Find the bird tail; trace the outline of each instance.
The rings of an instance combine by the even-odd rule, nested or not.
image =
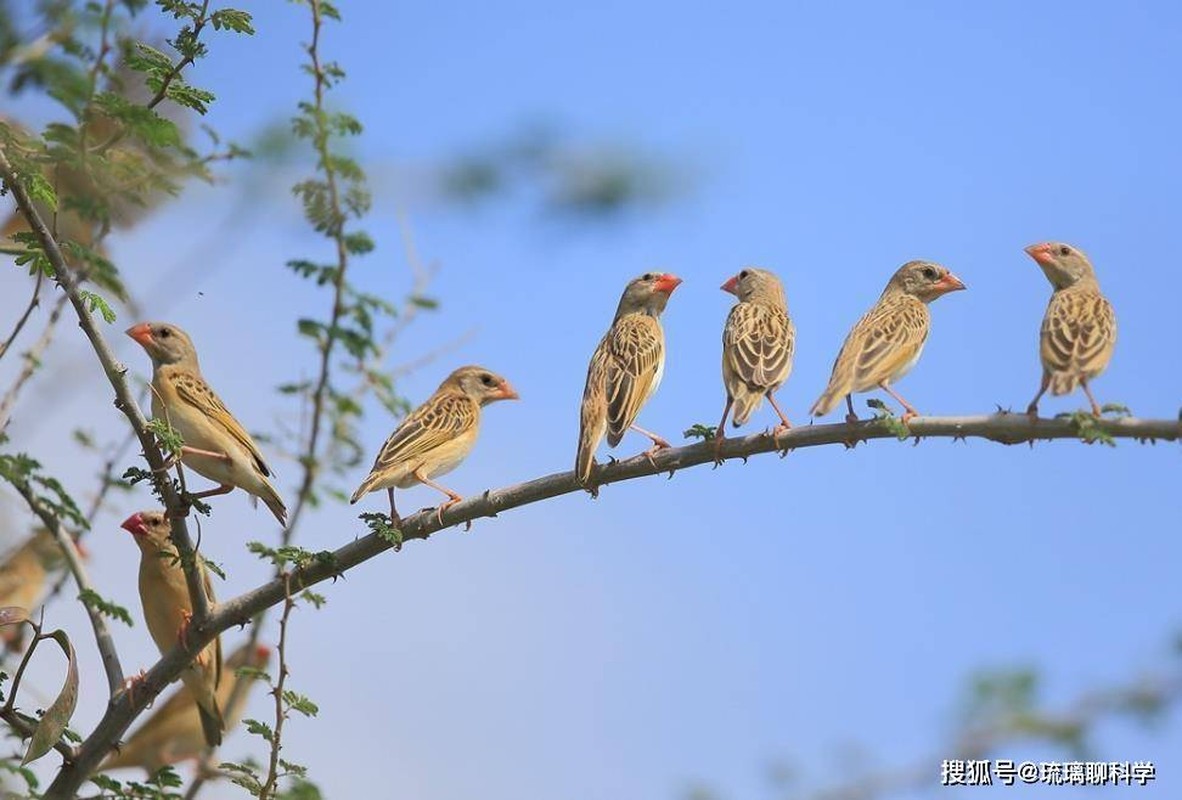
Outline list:
[[[589,484],[594,467],[594,456],[600,442],[604,435],[606,427],[606,421],[593,419],[591,414],[584,410],[581,416],[581,423],[575,463],[575,474],[579,483],[585,486]]]
[[[810,411],[811,415],[817,417],[823,416],[831,412],[841,400],[849,392],[842,386],[832,381],[831,382],[819,399],[815,402]]]
[[[733,426],[737,428],[746,423],[751,415],[761,407],[764,395],[760,393],[747,390],[741,390],[734,395],[734,409],[732,419]]]
[[[1068,394],[1076,389],[1080,381],[1079,375],[1073,372],[1056,372],[1051,374],[1050,385],[1050,389],[1053,395],[1058,396]]]
[[[224,725],[223,719],[215,703],[211,710],[199,705],[198,710],[205,740],[210,747],[215,747],[221,744]]]
[[[286,526],[287,516],[287,510],[285,504],[272,484],[263,478],[259,496],[282,526]]]
[[[350,504],[355,504],[365,495],[372,491],[378,479],[376,472],[371,472],[352,495],[350,499]]]

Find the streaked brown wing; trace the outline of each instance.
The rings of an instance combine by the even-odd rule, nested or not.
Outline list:
[[[180,400],[192,406],[213,424],[221,428],[242,446],[251,456],[256,466],[263,475],[268,477],[272,475],[252,437],[234,417],[204,380],[188,373],[176,372],[172,375],[173,385]]]
[[[1040,354],[1044,367],[1050,371],[1089,375],[1104,369],[1110,359],[1115,344],[1116,330],[1115,314],[1110,303],[1098,290],[1085,289],[1059,291],[1052,295],[1040,332]]]
[[[859,387],[869,387],[891,379],[917,356],[925,341],[929,330],[929,317],[925,304],[908,296],[897,296],[884,299],[859,321],[839,356],[839,363],[844,357],[850,360],[855,390]]]
[[[477,423],[477,408],[474,402],[459,394],[448,393],[432,397],[405,419],[383,445],[375,461],[372,472],[382,472],[393,466],[413,463],[465,432],[471,430]]]
[[[617,441],[634,422],[640,410],[654,390],[663,365],[664,353],[663,331],[655,318],[642,314],[632,314],[617,320],[605,339],[607,416],[609,432]]]
[[[790,368],[794,350],[795,330],[787,314],[780,310],[761,303],[741,303],[732,308],[724,329],[723,352],[733,373],[754,390],[762,391],[782,382]]]

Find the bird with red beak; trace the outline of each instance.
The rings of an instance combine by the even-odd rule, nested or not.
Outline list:
[[[1102,409],[1091,393],[1089,382],[1103,372],[1109,364],[1115,347],[1117,329],[1114,308],[1101,291],[1091,262],[1082,250],[1061,242],[1046,242],[1028,246],[1025,251],[1040,267],[1054,289],[1040,329],[1040,358],[1043,370],[1040,388],[1026,411],[1032,417],[1037,417],[1039,401],[1048,389],[1056,396],[1067,394],[1081,386],[1090,403],[1093,415],[1100,417]]]
[[[812,408],[813,416],[826,415],[845,397],[848,411],[845,419],[851,424],[859,420],[853,410],[852,393],[880,388],[900,403],[905,411],[902,418],[904,423],[918,415],[917,411],[892,388],[891,384],[903,377],[918,362],[930,330],[930,314],[927,304],[947,293],[965,289],[965,284],[945,267],[932,262],[916,260],[905,264],[893,275],[876,304],[856,324],[847,337],[835,361],[828,386]]]
[[[388,491],[391,522],[396,527],[401,523],[394,501],[394,488],[407,488],[416,484],[427,485],[447,495],[448,500],[437,508],[437,517],[441,525],[444,511],[464,498],[432,480],[456,468],[470,453],[477,439],[483,406],[495,401],[519,399],[519,395],[506,379],[482,367],[473,365],[459,368],[449,375],[430,398],[405,418],[380,449],[370,472],[351,497],[350,504],[356,503],[367,493],[383,489]]]
[[[609,448],[618,445],[626,431],[631,429],[649,438],[654,445],[644,453],[652,461],[656,451],[671,446],[665,439],[638,426],[635,422],[641,409],[659,386],[665,365],[665,343],[660,318],[673,291],[681,284],[682,280],[671,273],[647,272],[627,283],[611,325],[591,357],[580,412],[580,429],[575,462],[576,478],[595,495],[597,488],[592,478],[595,451],[606,432]]]
[[[189,335],[171,323],[144,322],[130,328],[125,332],[149,354],[153,364],[152,393],[152,412],[154,417],[166,421],[183,438],[180,460],[187,467],[220,485],[216,488],[193,494],[194,499],[228,493],[238,487],[264,502],[282,526],[286,524],[286,508],[281,497],[268,479],[272,474],[254,440],[242,425],[229,411],[202,376],[195,348]]]

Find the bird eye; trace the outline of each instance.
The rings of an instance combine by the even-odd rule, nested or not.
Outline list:
[[[485,373],[481,378],[481,382],[486,386],[490,387],[495,385],[495,382],[491,375]]]
[[[167,338],[171,336],[171,330],[167,327],[162,327],[159,332],[160,338]]]
[[[739,278],[742,279],[740,280],[745,279],[749,276],[749,272],[746,270],[742,270],[739,274]]]
[[[935,280],[937,276],[937,272],[936,269],[930,266],[922,268],[922,273],[923,277],[929,280]]]
[[[654,281],[656,276],[652,273],[646,273],[640,278],[644,281]]]
[[[1070,248],[1065,245],[1061,245],[1059,249],[1059,255],[1064,256],[1068,256],[1071,252]]]

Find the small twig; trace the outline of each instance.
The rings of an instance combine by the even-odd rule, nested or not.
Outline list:
[[[259,800],[269,800],[275,793],[279,776],[279,754],[282,748],[281,734],[287,715],[285,708],[284,689],[288,672],[286,658],[287,627],[290,615],[295,606],[295,602],[291,596],[290,573],[285,572],[283,578],[285,585],[284,607],[279,624],[279,638],[277,646],[278,660],[278,678],[273,689],[275,712],[275,725],[272,733],[268,772],[258,795]]]
[[[35,373],[40,365],[40,357],[52,342],[54,333],[67,299],[63,294],[55,302],[42,333],[29,349],[23,354],[24,364],[19,374],[0,401],[0,433],[6,430],[17,401],[22,390]]]
[[[36,729],[36,720],[16,710],[14,704],[24,673],[36,647],[40,642],[51,637],[43,635],[41,625],[27,619],[23,624],[29,624],[34,630],[35,634],[26,650],[9,687],[8,699],[0,710],[0,719],[4,720],[22,739],[29,739]],[[66,743],[65,738],[60,738],[53,746],[63,757],[67,764],[76,757],[76,748]]]
[[[24,311],[17,321],[13,330],[8,337],[0,346],[0,359],[2,359],[26,324],[32,313],[38,306],[40,302],[40,294],[44,277],[44,271],[38,270],[33,292],[31,298]]]
[[[14,710],[14,705],[17,693],[26,668],[31,659],[36,646],[43,638],[40,625],[29,620],[25,624],[31,625],[34,629],[35,634],[26,650],[12,679],[7,700],[3,706],[2,713],[6,714]]]
[[[180,74],[185,68],[192,64],[194,60],[192,54],[181,59],[164,77],[158,90],[145,106],[149,109],[153,109],[166,97],[169,86]],[[202,30],[208,21],[209,0],[204,0],[199,16],[195,19],[191,38],[195,46],[199,38]]]
[[[18,492],[54,537],[65,558],[68,567],[81,594],[91,594],[95,593],[87,575],[73,538],[63,529],[57,516],[44,506],[40,499],[35,496],[27,484],[16,485]],[[122,689],[124,678],[114,641],[102,615],[92,604],[84,602],[94,633],[97,647],[107,676],[111,697]]]

